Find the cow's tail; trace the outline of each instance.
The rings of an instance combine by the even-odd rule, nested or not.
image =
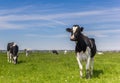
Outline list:
[[[92,42],[91,53],[91,58],[92,56],[93,58],[96,53],[97,49],[96,48],[95,39],[94,38],[90,38],[91,42]]]

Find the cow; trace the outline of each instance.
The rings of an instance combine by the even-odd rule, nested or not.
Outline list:
[[[75,49],[76,57],[80,70],[80,77],[83,77],[83,72],[82,72],[83,70],[83,66],[81,62],[84,61],[86,62],[86,77],[87,79],[91,78],[91,77],[93,74],[93,69],[94,61],[94,57],[96,53],[96,48],[95,39],[93,38],[89,38],[82,33],[82,32],[84,28],[78,25],[73,25],[73,27],[71,28],[67,28],[66,31],[71,33],[70,39],[71,41],[75,41],[76,45]]]
[[[12,63],[17,64],[18,60],[18,54],[19,48],[17,44],[13,42],[9,43],[7,45],[7,52],[8,62],[11,62],[9,63],[14,62]]]
[[[64,50],[64,54],[67,54],[67,50]]]
[[[24,49],[26,56],[28,56],[30,52],[30,51],[29,47],[28,49]]]
[[[57,50],[52,50],[53,55],[54,54],[58,54],[57,55],[59,54]]]

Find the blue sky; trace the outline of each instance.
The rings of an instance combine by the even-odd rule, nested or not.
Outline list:
[[[70,27],[75,24],[79,24],[79,25],[84,27],[84,34],[85,34],[89,37],[94,37],[96,40],[97,49],[100,50],[120,50],[120,0],[0,0],[0,49],[6,49],[6,47],[7,43],[13,41],[17,43],[20,47],[20,49],[30,48],[32,49],[45,50],[56,49],[60,49],[64,50],[65,49],[74,49],[75,43],[71,41],[70,40],[69,38],[70,34],[64,30],[67,28]]]

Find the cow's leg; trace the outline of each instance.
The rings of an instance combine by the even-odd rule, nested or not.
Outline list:
[[[13,60],[13,56],[10,52],[10,58],[9,56],[10,60],[10,62],[11,64]]]
[[[94,65],[94,58],[91,58],[91,62],[90,67],[91,71],[91,75],[93,75],[93,71]]]
[[[17,56],[14,56],[13,59],[15,65],[17,62]]]
[[[10,53],[11,52],[7,51],[7,59],[9,63],[10,61]]]
[[[18,55],[17,53],[16,59],[16,63],[18,63]]]
[[[26,50],[26,56],[28,56],[28,52]]]
[[[80,70],[80,77],[84,76],[83,75],[82,71],[83,67],[80,61],[80,54],[82,54],[78,52],[76,57]]]
[[[86,67],[86,78],[89,79],[90,77],[90,63],[91,59],[92,58],[88,57]]]
[[[90,70],[91,58],[91,52],[89,47],[87,47],[86,53],[87,57],[86,70],[86,78],[89,79],[90,77]]]

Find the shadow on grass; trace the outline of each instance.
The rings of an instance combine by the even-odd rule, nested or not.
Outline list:
[[[100,75],[104,74],[103,70],[94,70],[93,72],[93,76],[91,77],[95,78],[99,78],[100,76]]]
[[[18,63],[16,64],[26,63],[26,61],[18,61]]]

